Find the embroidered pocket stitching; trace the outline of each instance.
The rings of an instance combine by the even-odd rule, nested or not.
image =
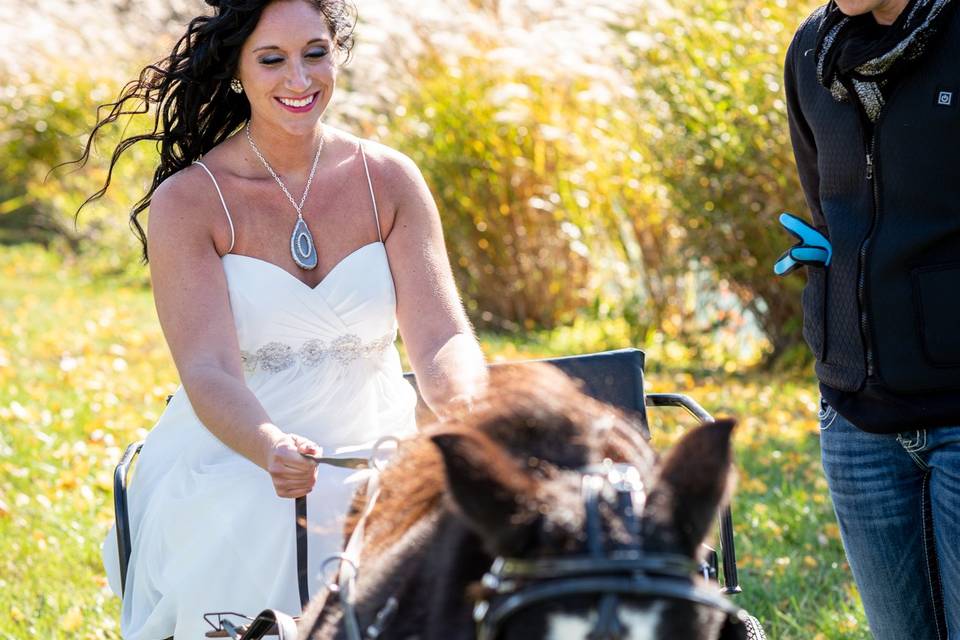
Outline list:
[[[819,428],[822,431],[830,428],[836,419],[838,414],[835,408],[829,405],[827,405],[826,409],[819,414],[820,422]]]
[[[927,432],[925,429],[912,432],[914,435],[909,438],[905,437],[902,433],[897,435],[897,440],[907,453],[915,453],[926,448]]]

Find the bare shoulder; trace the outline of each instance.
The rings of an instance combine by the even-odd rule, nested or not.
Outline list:
[[[423,182],[422,174],[412,159],[403,153],[380,142],[360,137],[342,129],[327,125],[324,130],[330,150],[336,149],[335,153],[340,161],[350,162],[357,158],[361,148],[375,186],[391,192],[396,188],[409,187]]]
[[[191,165],[166,178],[157,188],[151,199],[151,209],[159,205],[162,209],[172,208],[177,209],[195,203],[198,190],[203,187],[212,186],[202,167],[198,165]]]
[[[199,247],[212,246],[225,252],[229,244],[229,227],[225,219],[216,189],[211,179],[200,165],[191,165],[170,176],[159,185],[152,195],[148,218],[148,246],[151,253],[170,247]],[[226,228],[219,230],[218,225]]]
[[[371,171],[393,189],[409,189],[413,187],[419,187],[423,182],[423,175],[413,160],[403,153],[379,142],[364,139],[359,141],[362,145]]]

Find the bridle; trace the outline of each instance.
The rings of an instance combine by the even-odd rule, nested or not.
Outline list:
[[[476,640],[498,640],[512,618],[529,608],[572,596],[593,596],[599,599],[597,620],[587,640],[623,640],[629,632],[617,616],[621,600],[636,598],[657,598],[700,605],[722,612],[725,618],[721,639],[747,639],[746,612],[721,595],[719,587],[711,588],[706,581],[695,580],[694,576],[710,577],[711,566],[677,554],[643,552],[640,522],[645,495],[639,473],[633,466],[606,463],[581,470],[581,493],[585,506],[587,551],[582,555],[535,559],[497,557],[481,581],[489,596],[475,605]],[[341,561],[339,578],[327,587],[337,596],[343,613],[344,629],[349,640],[367,640],[379,637],[397,613],[397,598],[391,595],[366,630],[361,627],[353,599],[354,583],[359,567],[344,554],[328,559]],[[613,507],[625,525],[630,543],[617,550],[606,551],[600,507],[609,486],[613,488]],[[347,568],[346,581],[342,570]]]
[[[722,596],[720,592],[694,580],[696,574],[709,575],[709,567],[677,554],[646,553],[641,550],[640,515],[645,497],[639,474],[633,466],[606,464],[582,470],[581,493],[585,504],[587,548],[585,554],[533,560],[497,557],[482,582],[490,595],[474,607],[474,619],[477,625],[477,640],[497,640],[512,617],[529,608],[572,596],[593,596],[599,599],[596,622],[588,640],[619,640],[629,636],[617,613],[621,600],[629,598],[654,598],[686,602],[718,610],[726,615],[723,637],[746,638],[746,612]],[[605,551],[600,506],[608,486],[614,489],[613,507],[626,526],[629,542],[623,549]]]

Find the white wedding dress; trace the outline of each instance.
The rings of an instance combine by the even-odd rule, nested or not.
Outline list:
[[[200,640],[210,628],[202,619],[205,612],[231,611],[252,615],[268,607],[296,615],[300,610],[297,576],[294,500],[277,497],[269,474],[219,441],[199,420],[181,386],[147,437],[134,471],[128,494],[132,544],[121,617],[122,635],[128,640]],[[416,393],[403,378],[396,340],[395,289],[382,238],[349,254],[313,289],[273,263],[229,252],[222,259],[248,385],[276,424],[285,431],[305,436],[323,447],[324,456],[368,456],[374,442],[386,435],[405,437],[415,432]],[[317,484],[308,497],[310,595],[322,591],[321,563],[341,550],[343,519],[354,491],[366,478],[365,473],[320,464]],[[104,562],[112,590],[120,593],[120,575],[115,532],[112,528],[103,545]]]

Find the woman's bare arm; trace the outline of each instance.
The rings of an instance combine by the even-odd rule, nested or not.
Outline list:
[[[423,398],[434,412],[441,416],[468,402],[484,389],[487,375],[485,361],[458,294],[444,243],[439,213],[434,200],[419,170],[412,161],[401,154],[383,147],[377,147],[377,163],[384,190],[389,189],[390,199],[395,205],[395,214],[386,243],[397,294],[397,311],[401,334]]]
[[[196,197],[213,187],[194,166],[168,179],[153,194],[148,221],[148,244],[152,284],[159,320],[185,390],[199,419],[221,441],[271,474],[278,494],[285,498],[305,494],[312,488],[316,465],[298,455],[298,446],[317,451],[310,443],[286,433],[271,421],[265,410],[245,383],[236,332],[229,304],[226,279],[215,240],[213,213],[224,215],[217,201],[215,209],[209,208],[205,198]]]

